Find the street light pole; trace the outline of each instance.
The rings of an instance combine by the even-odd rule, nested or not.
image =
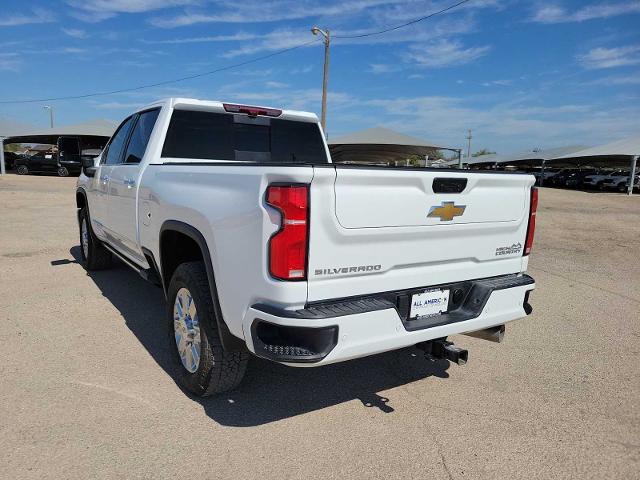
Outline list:
[[[54,129],[54,118],[53,107],[49,106],[43,106],[44,109],[49,111],[50,123],[50,128]]]
[[[324,38],[325,51],[324,62],[323,88],[322,97],[322,101],[321,124],[323,131],[326,137],[326,115],[327,93],[328,75],[329,59],[330,37],[330,30],[323,30],[317,27],[312,27],[311,32],[315,35],[321,34]]]

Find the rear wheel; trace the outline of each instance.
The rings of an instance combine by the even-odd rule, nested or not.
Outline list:
[[[101,270],[110,267],[112,258],[111,254],[101,243],[95,236],[92,231],[86,206],[80,213],[80,238],[81,254],[83,262],[87,270]]]
[[[16,168],[16,173],[19,175],[27,175],[29,172],[28,168],[24,165],[18,165]]]
[[[246,371],[248,360],[248,352],[230,352],[223,349],[218,330],[216,316],[205,268],[203,262],[188,262],[180,265],[176,270],[171,280],[168,291],[168,311],[169,341],[174,367],[178,383],[191,392],[199,396],[207,396],[231,390],[239,385]]]
[[[58,176],[62,177],[66,177],[69,176],[69,172],[67,168],[63,166],[62,166],[58,168],[57,171]]]
[[[627,190],[627,186],[624,182],[619,184],[618,185],[618,191],[622,193],[626,192]]]

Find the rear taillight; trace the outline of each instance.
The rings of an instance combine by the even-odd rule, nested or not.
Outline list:
[[[269,269],[272,276],[281,280],[306,280],[307,251],[308,247],[308,185],[295,185],[270,185],[267,190],[267,204],[281,211],[281,227],[271,238],[269,242]]]
[[[529,255],[531,251],[533,243],[536,221],[536,214],[538,202],[538,190],[536,187],[532,187],[531,191],[530,210],[526,240],[525,247],[523,255]]]

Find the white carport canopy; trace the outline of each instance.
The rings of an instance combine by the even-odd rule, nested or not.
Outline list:
[[[640,132],[636,134],[626,138],[606,144],[573,152],[562,156],[558,156],[550,160],[550,163],[565,164],[588,164],[593,166],[616,167],[623,165],[630,165],[628,192],[631,196],[633,190],[633,186],[638,157],[640,154]]]
[[[40,143],[35,141],[23,140],[26,137],[48,137],[73,136],[94,136],[110,138],[114,131],[117,125],[109,120],[98,119],[87,122],[59,127],[49,128],[30,129],[19,131],[7,136],[5,143]]]
[[[387,162],[404,160],[413,155],[427,156],[432,155],[435,151],[444,149],[458,152],[461,150],[407,135],[382,127],[377,127],[352,133],[329,141],[329,147],[333,161],[337,163],[353,162],[358,163],[375,163],[382,164]]]
[[[560,155],[578,151],[587,148],[585,145],[573,145],[547,149],[543,149],[532,151],[527,151],[509,154],[491,154],[474,157],[470,159],[464,158],[461,163],[471,166],[487,166],[510,165],[521,166],[525,165],[530,166],[540,166],[547,161]]]
[[[4,144],[13,143],[31,143],[56,144],[58,137],[66,136],[91,137],[95,139],[104,139],[105,144],[115,130],[117,124],[108,120],[98,119],[82,123],[51,128],[41,128],[25,127],[21,125],[4,122],[1,125],[0,138],[2,145],[0,149],[0,173],[5,174],[4,153]]]

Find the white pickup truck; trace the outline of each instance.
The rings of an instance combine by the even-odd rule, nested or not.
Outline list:
[[[467,333],[495,341],[502,339],[505,323],[530,314],[529,295],[536,285],[525,273],[534,235],[537,194],[532,175],[419,168],[396,168],[333,164],[316,116],[310,113],[198,100],[174,98],[149,105],[123,121],[97,160],[85,159],[76,193],[82,258],[88,270],[106,268],[115,255],[147,279],[163,287],[168,303],[166,324],[178,383],[197,395],[212,395],[239,385],[251,354],[291,366],[318,366],[415,345],[433,357],[464,363],[468,354],[445,340],[448,335]]]

